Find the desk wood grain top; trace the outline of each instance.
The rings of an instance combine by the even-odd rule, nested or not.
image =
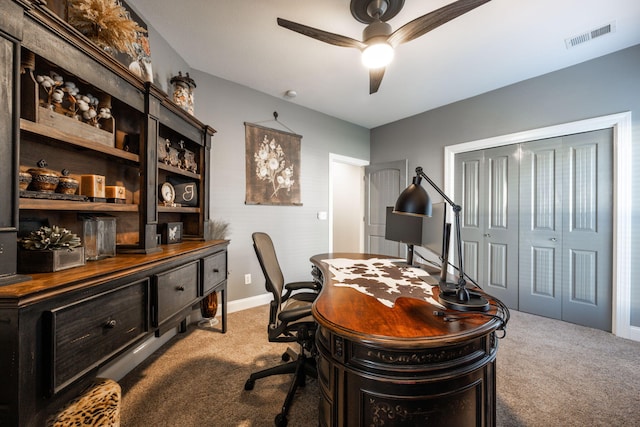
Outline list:
[[[484,335],[498,328],[501,324],[499,319],[479,313],[468,312],[464,313],[444,308],[437,303],[438,287],[434,286],[432,291],[434,298],[426,299],[421,295],[416,296],[403,290],[390,307],[389,301],[378,299],[371,295],[371,286],[380,288],[368,272],[364,272],[358,278],[340,279],[351,283],[352,287],[346,286],[337,279],[332,263],[352,260],[354,265],[363,260],[382,259],[390,260],[388,256],[382,255],[350,253],[315,254],[310,261],[321,270],[324,279],[323,288],[313,306],[313,314],[318,324],[345,338],[373,344],[405,348],[439,346],[465,341],[476,336]],[[392,277],[395,282],[404,281],[396,278],[403,275],[402,267],[395,267],[398,271],[385,266],[385,275]],[[492,306],[486,314],[497,314],[495,300],[489,296]],[[453,321],[446,321],[445,316],[433,314],[435,312],[444,312],[446,316],[457,318]],[[389,289],[382,285],[382,293],[389,293]],[[437,279],[431,278],[430,283],[437,284]],[[414,279],[412,286],[420,286]]]

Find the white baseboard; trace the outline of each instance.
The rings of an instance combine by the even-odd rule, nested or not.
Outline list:
[[[255,296],[246,298],[240,300],[228,301],[227,307],[228,313],[231,313],[248,309],[267,304],[273,299],[273,295],[269,293],[259,295]]]
[[[118,381],[171,339],[178,333],[176,328],[165,333],[159,337],[152,336],[100,369],[97,375],[99,377],[112,379]],[[274,297],[269,293],[265,293],[257,296],[227,302],[227,312],[232,313],[268,304]],[[202,318],[199,311],[193,311],[188,318],[188,323],[198,323]],[[219,309],[217,318],[221,315]]]

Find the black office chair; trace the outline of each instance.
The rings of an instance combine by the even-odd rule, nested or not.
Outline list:
[[[295,361],[290,361],[290,354],[286,351],[282,356],[282,360],[287,363],[266,369],[252,374],[245,384],[245,390],[252,390],[257,379],[263,378],[273,375],[294,373],[294,376],[280,413],[275,418],[276,426],[283,427],[287,425],[287,415],[298,387],[304,387],[307,376],[317,378],[315,355],[315,337],[316,325],[311,313],[311,305],[316,296],[320,286],[314,281],[286,283],[279,265],[272,240],[266,233],[257,232],[252,234],[254,248],[265,278],[265,287],[273,296],[273,300],[270,305],[268,332],[268,341],[273,342],[298,342],[300,349]]]

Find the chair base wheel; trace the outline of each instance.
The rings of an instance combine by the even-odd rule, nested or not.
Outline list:
[[[255,383],[255,381],[250,379],[248,380],[247,380],[244,386],[244,389],[248,391],[251,390],[253,390]]]
[[[281,413],[275,417],[275,425],[278,427],[286,427],[288,423],[286,416]]]

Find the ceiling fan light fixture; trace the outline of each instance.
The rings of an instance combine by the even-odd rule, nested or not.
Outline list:
[[[392,46],[385,41],[370,44],[362,51],[362,62],[364,66],[370,69],[373,69],[385,67],[393,60],[394,52]]]

